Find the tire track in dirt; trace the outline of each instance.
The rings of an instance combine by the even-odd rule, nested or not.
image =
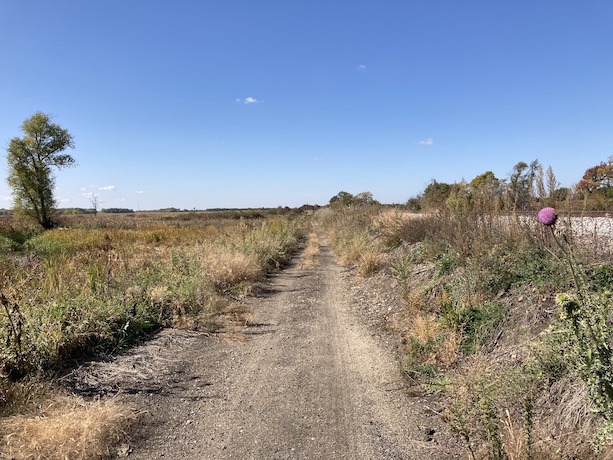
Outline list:
[[[463,452],[446,432],[438,418],[428,413],[417,398],[410,398],[394,358],[349,309],[351,299],[342,283],[339,269],[322,238],[319,267],[301,270],[296,262],[272,278],[271,289],[267,295],[247,301],[252,316],[241,333],[245,340],[228,340],[218,336],[201,335],[182,342],[173,342],[173,349],[165,351],[176,358],[157,371],[164,381],[159,392],[141,391],[127,397],[150,414],[149,421],[135,440],[130,458],[233,459],[441,459],[464,458]]]

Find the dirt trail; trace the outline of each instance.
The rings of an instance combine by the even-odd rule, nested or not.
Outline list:
[[[225,336],[167,332],[142,351],[135,351],[122,359],[129,361],[118,366],[132,368],[132,379],[125,377],[107,386],[130,394],[124,396],[149,412],[148,423],[131,447],[130,459],[172,458],[179,459],[439,459],[465,458],[462,449],[452,440],[436,416],[427,410],[421,399],[409,397],[395,359],[351,310],[349,295],[334,259],[322,240],[318,268],[301,269],[297,262],[273,277],[269,293],[246,302],[251,315],[242,332]],[[102,384],[104,371],[89,369],[89,375],[98,375],[92,383]]]

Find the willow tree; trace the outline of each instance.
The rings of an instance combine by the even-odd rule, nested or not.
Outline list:
[[[53,173],[54,167],[59,169],[75,165],[75,160],[71,156],[62,152],[68,148],[74,148],[73,138],[68,131],[51,122],[50,117],[44,113],[38,112],[24,121],[21,128],[24,136],[11,139],[7,148],[8,174],[7,182],[12,189],[13,199],[13,208],[16,215],[26,216],[35,219],[43,228],[48,229],[55,225],[52,219],[56,204],[53,196],[55,180]]]

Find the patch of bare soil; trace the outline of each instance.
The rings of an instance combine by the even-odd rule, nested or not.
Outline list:
[[[382,278],[356,280],[339,267],[322,239],[318,265],[306,269],[297,262],[271,278],[266,294],[249,299],[241,307],[242,324],[219,335],[170,330],[163,331],[153,340],[111,361],[91,363],[65,377],[65,383],[85,394],[118,394],[148,414],[130,446],[129,457],[135,459],[175,458],[186,459],[465,459],[464,451],[437,416],[430,399],[413,396],[401,374],[394,351],[395,341],[377,325],[398,308],[398,302]]]

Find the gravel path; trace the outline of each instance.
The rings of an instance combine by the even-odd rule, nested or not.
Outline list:
[[[106,366],[85,370],[99,388],[105,379],[107,387],[128,393],[125,398],[147,411],[146,422],[134,440],[129,457],[135,459],[175,458],[182,459],[465,459],[464,451],[448,433],[439,418],[428,409],[424,399],[410,396],[395,357],[352,308],[351,291],[323,240],[317,268],[303,269],[296,263],[275,276],[266,295],[247,300],[244,310],[250,312],[242,329],[233,333],[214,335],[167,331],[155,340]],[[120,376],[121,372],[108,370],[108,366],[125,369],[129,372],[110,384],[111,376]]]

